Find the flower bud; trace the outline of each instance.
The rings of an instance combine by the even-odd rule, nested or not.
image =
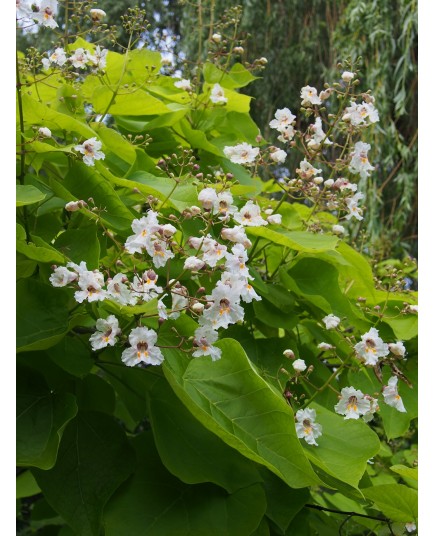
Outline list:
[[[314,183],[318,185],[322,184],[324,181],[325,180],[321,177],[315,177],[313,180]]]
[[[221,34],[217,33],[215,33],[213,34],[211,39],[216,43],[220,43],[222,39],[222,38]]]
[[[292,364],[293,367],[296,372],[303,372],[305,369],[306,371],[307,366],[304,360],[300,359],[296,359]]]
[[[342,235],[345,233],[345,229],[343,226],[339,225],[333,225],[332,230],[333,233],[337,235]]]
[[[325,181],[324,184],[325,187],[329,187],[333,186],[334,182],[333,179],[329,179]]]
[[[51,138],[52,136],[52,134],[49,128],[45,127],[40,127],[38,130],[39,135],[40,137]]]
[[[66,211],[70,212],[74,212],[80,210],[80,208],[82,208],[80,201],[71,201],[66,204],[64,208],[65,208]]]
[[[290,359],[293,359],[295,356],[294,352],[290,349],[286,349],[283,353],[284,356]]]
[[[192,206],[191,208],[190,206],[190,211],[193,215],[197,215],[201,213],[201,209],[200,208],[196,206]]]
[[[204,308],[205,307],[203,303],[197,302],[191,306],[191,310],[196,313],[199,314],[200,314],[203,312]]]
[[[91,17],[93,22],[99,22],[106,16],[106,12],[101,9],[91,9],[90,12]]]
[[[344,71],[342,74],[342,80],[345,82],[349,83],[354,77],[355,76],[354,73],[348,71]]]
[[[244,52],[244,48],[240,46],[236,46],[238,47],[234,47],[233,52],[237,54],[243,54]]]

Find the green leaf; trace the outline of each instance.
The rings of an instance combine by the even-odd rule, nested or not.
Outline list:
[[[53,468],[47,471],[36,470],[32,471],[48,502],[56,512],[60,514],[76,533],[85,536],[98,536],[101,531],[102,511],[106,503],[116,489],[132,473],[134,466],[134,455],[121,428],[114,419],[103,413],[95,412],[79,412],[76,418],[68,424],[63,435],[56,464]]]
[[[337,236],[315,234],[305,231],[289,231],[282,229],[278,231],[270,229],[267,227],[251,227],[247,229],[248,235],[266,238],[272,242],[292,249],[297,251],[310,252],[316,252],[330,250],[336,247],[338,240]]]
[[[17,240],[16,247],[17,252],[18,252],[30,259],[41,263],[58,264],[66,264],[66,257],[60,253],[49,244],[45,242],[42,238],[32,235],[31,238],[35,243],[26,243],[25,240]]]
[[[417,517],[417,506],[418,496],[417,491],[401,484],[386,484],[364,489],[363,492],[366,498],[372,500],[377,508],[386,516],[394,521],[408,523],[406,522],[416,521]]]
[[[253,75],[240,63],[235,63],[232,67],[228,74],[226,73],[215,65],[208,62],[204,64],[203,75],[206,82],[210,84],[219,83],[224,88],[233,89],[242,87],[259,78]]]
[[[37,203],[45,199],[46,195],[38,189],[32,185],[16,185],[16,207]]]
[[[180,183],[176,184],[173,180],[166,177],[158,177],[147,172],[143,171],[138,171],[130,175],[128,179],[124,179],[112,178],[113,183],[117,185],[132,189],[136,188],[145,195],[151,194],[161,201],[166,200],[166,205],[174,208],[180,212],[197,203],[197,188],[187,179],[181,179]]]
[[[17,373],[17,466],[32,466],[49,469],[55,464],[60,439],[65,424],[74,417],[77,411],[77,407],[74,395],[67,393],[52,393],[42,376],[28,367],[19,367]]]
[[[260,473],[263,479],[263,483],[266,494],[267,502],[267,507],[266,516],[274,522],[283,533],[287,530],[292,520],[308,501],[310,496],[308,489],[306,488],[294,490],[286,485],[272,473],[265,468],[261,468]]]
[[[238,342],[230,339],[224,339],[217,344],[222,350],[222,359],[213,363],[209,358],[189,359],[179,352],[165,351],[164,373],[176,394],[199,421],[229,445],[245,456],[267,467],[292,487],[302,487],[319,482],[305,456],[295,433],[294,419],[292,411],[282,398],[278,396],[253,368],[244,351]]]
[[[101,307],[111,313],[113,313],[116,315],[125,316],[129,317],[137,315],[147,315],[152,316],[157,314],[158,310],[158,298],[153,298],[153,299],[140,305],[131,306],[125,305],[121,305],[113,301],[105,300],[101,303]]]
[[[229,495],[222,489],[211,484],[186,485],[167,471],[162,464],[152,440],[152,436],[148,431],[131,440],[137,454],[138,466],[134,476],[120,488],[104,509],[104,527],[106,536],[118,536],[123,533],[132,536],[166,536],[170,535],[183,536],[199,535],[214,536],[249,536],[258,526],[265,512],[266,504],[263,489],[258,483]]]
[[[136,116],[170,113],[170,109],[160,100],[154,97],[142,89],[138,89],[130,92],[119,92],[116,96],[114,101],[110,104],[114,92],[117,88],[114,86],[99,86],[93,91],[92,98],[92,103],[96,113],[102,114],[107,112],[114,116],[123,115]]]
[[[78,264],[82,261],[85,261],[89,270],[99,269],[100,244],[97,235],[97,227],[93,224],[89,226],[76,229],[71,229],[59,234],[54,243],[56,248],[72,261]]]
[[[223,441],[200,424],[174,394],[166,380],[162,377],[156,381],[149,393],[148,401],[151,424],[156,446],[163,463],[170,472],[184,482],[192,484],[210,482],[219,485],[230,493],[262,480],[254,464],[242,456],[235,450],[226,445]]]
[[[50,348],[46,352],[52,361],[57,365],[70,374],[77,377],[83,377],[89,373],[94,363],[91,355],[90,348],[86,348],[86,343],[84,344],[76,337],[71,337],[67,336],[60,341],[57,345]]]
[[[107,78],[111,84],[129,84],[133,83],[139,85],[143,82],[149,82],[158,72],[161,66],[161,53],[149,50],[145,48],[131,50],[126,54],[120,54],[110,50],[107,56],[107,64],[106,68]]]
[[[16,480],[16,499],[24,498],[33,496],[37,494],[41,491],[34,478],[30,470],[26,470],[19,475]]]
[[[69,299],[64,289],[56,288],[42,283],[34,279],[22,279],[17,284],[17,345],[18,351],[44,349],[55,345],[68,332],[68,311],[67,306]]]
[[[356,488],[366,469],[367,460],[377,454],[380,448],[380,442],[376,433],[371,430],[368,425],[360,420],[348,420],[344,421],[342,417],[333,412],[327,410],[318,404],[313,403],[308,405],[317,411],[317,422],[323,426],[322,435],[317,441],[318,447],[308,445],[303,440],[303,446],[306,453],[311,462],[333,477]]]
[[[84,199],[86,202],[91,196],[94,200],[96,206],[103,210],[101,213],[101,219],[110,227],[116,230],[124,231],[130,227],[133,216],[129,210],[128,210],[106,178],[105,178],[93,168],[81,163],[77,163],[71,167],[64,180],[62,185],[78,199]]]
[[[417,481],[418,479],[418,468],[411,468],[404,465],[398,464],[390,467],[390,471],[391,470],[396,473],[405,478],[409,478]]]

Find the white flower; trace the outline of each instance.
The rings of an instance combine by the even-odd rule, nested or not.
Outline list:
[[[296,120],[296,116],[292,114],[288,108],[284,108],[282,109],[278,109],[275,114],[275,118],[269,124],[270,127],[277,130],[281,133],[285,133],[288,128],[291,127],[292,123]]]
[[[409,522],[405,524],[405,529],[406,527],[407,532],[414,532],[416,529],[417,528],[415,523],[413,522]]]
[[[96,160],[105,159],[105,154],[101,151],[102,143],[94,137],[87,140],[80,145],[75,145],[74,149],[84,155],[83,160],[84,163],[89,166],[94,166],[94,161]]]
[[[185,260],[183,268],[187,270],[197,271],[201,269],[205,266],[205,262],[197,257],[195,256],[190,256]]]
[[[154,264],[156,268],[164,267],[167,261],[175,256],[173,252],[169,249],[166,242],[157,238],[151,237],[151,242],[145,246],[147,252],[152,258]]]
[[[325,323],[326,329],[333,329],[337,327],[341,321],[340,318],[332,314],[330,314],[325,317],[321,320]]]
[[[349,220],[353,217],[360,221],[363,220],[363,213],[362,209],[358,206],[358,202],[365,196],[362,192],[359,192],[350,198],[346,198],[345,201],[349,213],[345,217],[345,219]]]
[[[324,342],[320,342],[317,347],[322,350],[325,351],[335,348],[332,345]]]
[[[395,355],[403,357],[405,355],[406,351],[405,347],[402,341],[398,341],[395,343],[389,343],[389,350]]]
[[[191,310],[197,314],[202,314],[205,306],[203,305],[205,304],[198,302],[192,303]]]
[[[39,7],[38,11],[31,14],[32,18],[42,25],[53,29],[59,26],[53,17],[57,14],[57,0],[42,0]]]
[[[339,225],[333,225],[332,228],[332,232],[337,235],[341,235],[345,234],[345,229],[343,226]]]
[[[397,376],[393,376],[388,380],[388,385],[383,387],[383,394],[385,403],[390,406],[394,407],[400,412],[406,412],[402,399],[398,392],[397,386],[398,380]]]
[[[271,152],[270,153],[270,157],[274,162],[279,163],[284,163],[286,159],[287,154],[286,151],[285,151],[281,149],[276,149],[275,151]]]
[[[266,217],[269,224],[276,224],[280,225],[282,221],[282,216],[279,214],[273,214]]]
[[[110,315],[107,319],[98,319],[96,323],[96,332],[89,338],[93,351],[98,350],[108,346],[114,346],[117,340],[116,336],[121,333],[117,319],[114,315]]]
[[[67,285],[78,278],[77,274],[69,271],[66,267],[57,267],[51,275],[49,280],[54,287],[63,287]]]
[[[232,247],[232,253],[226,253],[226,259],[225,266],[226,270],[235,274],[246,278],[250,277],[248,269],[246,265],[248,258],[246,250],[242,244],[237,244]]]
[[[176,319],[180,316],[181,311],[186,309],[189,305],[188,290],[180,282],[176,282],[171,289],[172,307],[172,311],[170,315],[169,313],[169,318]],[[168,284],[173,284],[175,280],[170,280]]]
[[[49,128],[45,127],[40,127],[38,130],[38,134],[42,137],[51,138],[52,136],[51,130]]]
[[[315,439],[322,435],[322,425],[315,423],[316,415],[316,410],[307,408],[298,410],[295,416],[297,422],[295,426],[297,435],[298,438],[302,439],[304,438],[308,444],[318,446]]]
[[[292,364],[293,367],[295,371],[300,372],[304,372],[302,371],[306,370],[307,366],[304,360],[300,359],[296,359]]]
[[[235,146],[226,146],[223,151],[226,157],[230,159],[232,163],[245,164],[249,164],[254,162],[259,153],[259,148],[253,147],[249,144],[245,142]]]
[[[227,103],[228,99],[225,96],[224,90],[220,85],[216,83],[211,90],[210,99],[213,103],[218,104],[223,103]]]
[[[331,187],[334,185],[334,180],[332,179],[326,179],[328,180],[324,181],[324,187],[330,188]]]
[[[367,395],[365,395],[366,400],[368,400],[370,404],[370,408],[368,412],[364,414],[362,418],[365,422],[369,422],[373,419],[374,415],[379,409],[378,400]]]
[[[32,11],[31,6],[28,1],[29,0],[16,0],[16,16],[18,20],[23,19],[29,18],[32,14]]]
[[[376,365],[380,357],[386,357],[389,353],[389,347],[379,336],[379,331],[375,328],[371,328],[368,332],[363,335],[361,342],[357,343],[354,348],[355,349],[357,358],[361,360],[365,365],[372,366]]]
[[[84,270],[79,273],[78,287],[79,286],[81,290],[75,292],[74,296],[77,302],[82,303],[86,298],[89,302],[98,301],[103,301],[106,297],[106,291],[102,288],[104,284],[104,275],[97,271],[93,271]]]
[[[217,194],[217,198],[214,203],[214,212],[220,215],[219,219],[223,221],[227,221],[231,215],[237,211],[237,207],[233,203],[233,198],[232,194],[228,191],[223,191]]]
[[[209,235],[204,239],[203,246],[203,260],[211,267],[215,267],[218,261],[226,257],[227,251],[227,247],[213,239]]]
[[[207,326],[202,326],[197,328],[194,335],[194,341],[193,345],[196,350],[192,353],[193,357],[199,357],[203,356],[210,355],[213,361],[217,360],[221,358],[221,351],[222,350],[211,345],[218,340],[218,333],[214,330]]]
[[[334,184],[334,188],[338,188],[341,190],[339,191],[348,190],[352,190],[350,191],[356,192],[358,188],[357,184],[353,183],[342,177],[335,180]]]
[[[83,69],[87,67],[86,66],[90,59],[87,51],[82,48],[79,48],[75,50],[74,55],[70,56],[69,60],[72,64],[74,67]]]
[[[162,287],[157,285],[158,275],[151,268],[143,273],[141,278],[134,276],[132,285],[131,286],[133,292],[132,295],[140,298],[144,301],[147,302],[154,298],[163,291]]]
[[[101,9],[95,8],[90,10],[90,14],[93,22],[97,22],[101,21],[105,16],[106,18],[106,12]]]
[[[348,71],[344,71],[342,74],[342,80],[345,82],[350,82],[354,77],[355,76],[354,73]]]
[[[308,141],[308,146],[314,149],[320,148],[321,143],[327,145],[332,143],[326,136],[326,135],[322,129],[322,122],[320,117],[316,117],[315,124],[310,126],[310,128],[313,133],[313,137]]]
[[[260,214],[260,207],[256,204],[249,200],[240,210],[240,211],[235,213],[233,217],[239,223],[244,226],[261,226],[266,225],[269,223],[263,219]]]
[[[67,61],[67,57],[65,52],[63,48],[56,48],[53,53],[49,56],[49,59],[50,63],[55,63],[60,66],[63,66]]]
[[[212,188],[209,187],[202,189],[198,196],[198,199],[206,210],[211,210],[217,202],[217,194],[215,190]]]
[[[217,43],[220,43],[222,38],[221,34],[217,33],[214,33],[212,36],[212,40]]]
[[[351,106],[346,108],[344,114],[342,118],[345,121],[350,121],[353,126],[367,126],[370,124],[375,123],[379,121],[379,116],[378,111],[371,102],[362,102],[362,104],[356,104],[355,102],[351,102]]]
[[[251,247],[252,244],[250,240],[248,239],[243,226],[239,225],[232,228],[223,228],[221,232],[221,237],[226,240],[228,240],[232,242],[239,243],[243,244],[245,248]]]
[[[158,301],[157,306],[159,317],[159,318],[167,320],[168,318],[168,316],[166,310],[167,309],[166,306],[163,301],[164,297],[168,296],[165,293]]]
[[[371,403],[360,390],[356,390],[353,386],[349,387],[346,387],[341,390],[340,400],[334,407],[336,413],[343,415],[345,415],[344,419],[358,419],[359,416],[367,414],[371,409]]]
[[[295,356],[294,352],[290,349],[286,349],[283,353],[284,356],[290,359],[293,359]]]
[[[74,212],[80,210],[83,206],[83,201],[71,201],[67,203],[66,203],[64,209],[69,212]]]
[[[182,79],[180,80],[175,82],[174,85],[177,88],[182,89],[185,91],[192,91],[191,81],[188,79]]]
[[[323,103],[317,93],[317,89],[313,87],[309,86],[306,86],[301,89],[301,93],[300,96],[302,100],[302,106],[306,106],[309,104],[315,105],[315,104],[319,105]]]
[[[125,244],[125,248],[130,254],[141,253],[143,249],[149,245],[153,234],[157,232],[160,227],[157,217],[158,213],[148,209],[146,216],[144,216],[140,219],[134,219],[131,226],[135,234],[128,237]]]
[[[121,358],[124,363],[128,366],[135,366],[142,362],[146,364],[154,365],[158,365],[162,363],[164,359],[160,349],[154,346],[157,340],[157,334],[154,330],[143,327],[137,327],[132,330],[129,336],[129,342],[132,347],[123,351]]]
[[[107,295],[122,305],[133,304],[137,301],[129,288],[125,283],[129,281],[124,274],[120,273],[115,275],[112,279],[107,281]]]
[[[349,171],[354,174],[359,173],[362,178],[367,178],[370,174],[369,172],[375,169],[369,162],[367,154],[371,147],[371,145],[360,141],[355,144],[354,150],[351,154],[351,161],[349,167]]]
[[[98,69],[103,69],[106,67],[108,50],[106,49],[101,49],[99,45],[98,45],[95,50],[94,56],[88,53],[88,60],[93,63],[96,67]]]
[[[213,305],[208,309],[205,310],[200,320],[201,325],[210,325],[213,329],[217,329],[220,327],[227,328],[229,324],[233,324],[244,318],[244,310],[239,304],[240,299],[239,294],[236,290],[231,288],[230,285],[224,284],[220,284],[213,289],[212,294],[206,296],[207,300],[212,301]]]
[[[409,312],[417,314],[418,312],[418,305],[410,305],[409,304],[408,309]]]
[[[296,169],[297,174],[299,174],[302,179],[306,179],[307,180],[311,179],[314,175],[321,174],[321,169],[315,168],[308,162],[307,162],[305,158],[304,160],[300,162],[300,168]]]

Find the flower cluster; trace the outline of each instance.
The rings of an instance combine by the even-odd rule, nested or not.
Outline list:
[[[54,65],[62,67],[69,63],[75,68],[83,70],[90,67],[96,71],[106,69],[108,49],[102,49],[98,44],[93,53],[83,48],[78,48],[68,58],[64,49],[59,47],[54,50],[48,57],[42,60],[43,68],[47,70]]]

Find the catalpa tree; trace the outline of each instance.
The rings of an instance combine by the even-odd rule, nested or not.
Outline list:
[[[147,49],[142,40],[149,26],[141,9],[130,9],[120,22],[130,41],[123,53],[116,52],[116,32],[104,26],[104,11],[86,2],[62,2],[62,24],[57,1],[43,0],[37,4],[17,2],[18,31],[52,32],[53,48],[18,53],[17,110],[18,115],[17,252],[18,359],[17,484],[20,535],[44,529],[59,535],[168,535],[403,534],[416,531],[417,304],[415,293],[406,290],[402,272],[392,267],[383,278],[374,277],[370,259],[350,245],[363,224],[363,193],[357,181],[376,172],[363,134],[381,123],[372,92],[361,88],[358,64],[338,64],[335,80],[320,91],[308,85],[300,89],[300,110],[278,109],[270,123],[274,138],[265,140],[249,114],[251,98],[238,91],[256,79],[267,63],[266,57],[247,62],[233,15],[216,24],[209,40],[208,61],[175,77],[162,63],[161,53]],[[299,167],[285,169],[287,154],[299,154]]]

